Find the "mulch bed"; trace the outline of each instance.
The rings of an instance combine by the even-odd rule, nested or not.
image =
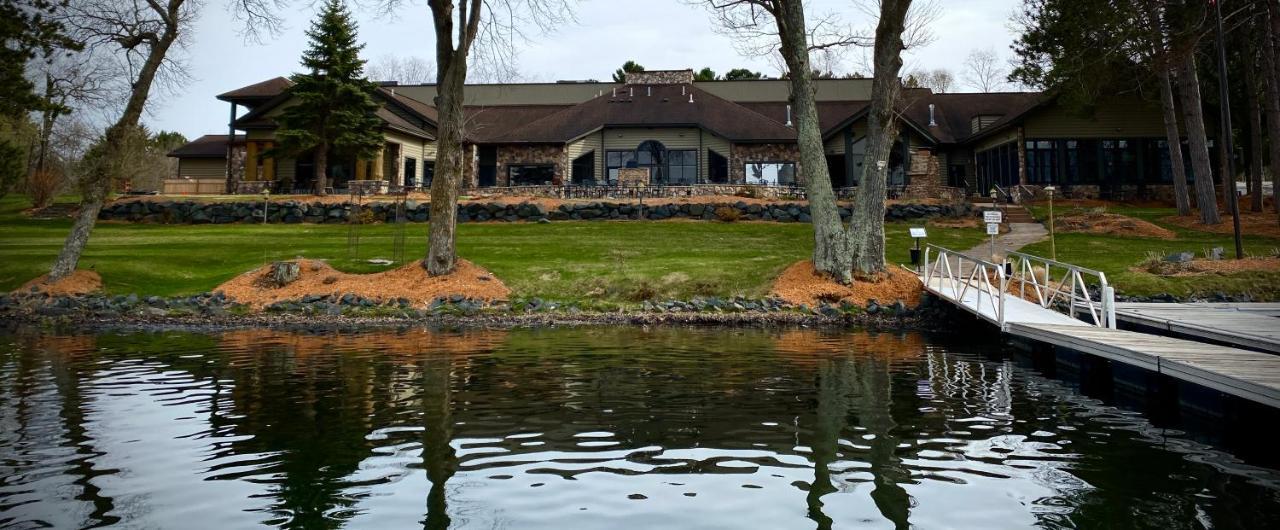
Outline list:
[[[90,270],[77,270],[67,277],[58,282],[48,283],[48,274],[43,275],[24,284],[12,293],[16,294],[24,294],[41,293],[56,296],[70,296],[91,294],[102,290],[102,278],[97,272]]]
[[[1247,204],[1242,204],[1240,214],[1241,230],[1244,235],[1280,238],[1280,216],[1272,209],[1268,209],[1263,212],[1249,212]],[[1190,216],[1183,217],[1177,216],[1171,216],[1160,219],[1160,221],[1173,225],[1192,230],[1225,235],[1230,235],[1234,233],[1233,223],[1230,213],[1223,207],[1219,211],[1222,222],[1216,225],[1205,225],[1200,223],[1199,213],[1195,212]]]
[[[436,299],[458,295],[469,299],[491,301],[508,299],[511,291],[490,272],[470,262],[460,259],[454,272],[444,276],[429,276],[419,260],[395,269],[373,274],[353,274],[341,272],[319,260],[300,260],[300,273],[298,279],[282,287],[270,287],[270,266],[264,266],[236,277],[214,289],[223,292],[228,298],[256,309],[261,309],[275,302],[298,300],[310,295],[325,296],[350,294],[369,300],[388,302],[403,298],[409,300],[414,307],[425,308]]]
[[[1175,239],[1177,234],[1172,231],[1147,221],[1117,214],[1096,212],[1088,212],[1061,216],[1055,219],[1055,231],[1066,233],[1081,233],[1099,235],[1114,235],[1119,236],[1164,239]]]
[[[1175,277],[1201,276],[1219,274],[1230,274],[1242,272],[1265,272],[1280,271],[1280,257],[1251,257],[1240,260],[1228,259],[1215,260],[1199,259],[1184,263],[1161,262],[1157,271],[1148,266],[1131,267],[1130,271],[1156,274],[1160,276]]]
[[[811,261],[805,259],[786,268],[772,286],[770,294],[793,304],[805,304],[813,306],[824,303],[848,302],[862,306],[872,299],[884,305],[899,300],[909,307],[917,306],[923,290],[920,280],[914,273],[892,266],[880,277],[873,280],[857,280],[851,285],[843,285],[816,271]]]

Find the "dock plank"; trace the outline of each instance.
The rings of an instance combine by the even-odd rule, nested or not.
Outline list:
[[[1272,353],[1280,353],[1280,304],[1198,303],[1120,303],[1116,307],[1117,321],[1154,328],[1176,334]]]

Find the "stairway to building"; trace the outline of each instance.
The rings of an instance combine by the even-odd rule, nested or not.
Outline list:
[[[1018,205],[1009,205],[1005,212],[1005,223],[1032,223],[1036,222],[1035,218],[1032,215],[1024,206]]]

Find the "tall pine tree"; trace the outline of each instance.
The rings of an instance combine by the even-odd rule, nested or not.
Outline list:
[[[357,43],[357,27],[342,0],[328,0],[307,34],[311,42],[301,61],[307,72],[293,75],[290,94],[295,104],[284,109],[279,116],[276,136],[279,146],[276,152],[294,156],[314,149],[315,192],[322,195],[327,185],[327,169],[329,156],[367,158],[377,153],[384,141],[380,128],[381,122],[374,114],[380,105],[374,100],[377,85],[364,77],[364,61],[358,55],[363,46]]]

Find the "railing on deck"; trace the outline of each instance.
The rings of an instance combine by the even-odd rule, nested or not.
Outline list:
[[[943,294],[950,294],[955,303],[976,314],[982,315],[985,310],[990,310],[1001,329],[1005,328],[1005,295],[1007,291],[1008,281],[1004,265],[979,259],[932,244],[927,244],[925,252],[924,284],[928,287],[933,287],[933,281],[937,282],[937,290]],[[965,296],[973,293],[974,299],[970,302],[965,301]]]
[[[1114,329],[1116,325],[1114,288],[1110,286],[1104,273],[1070,264],[1015,251],[1009,251],[1006,258],[1012,265],[1012,272],[1008,282],[1017,284],[1017,295],[1025,300],[1036,303],[1047,309],[1057,309],[1065,304],[1068,315],[1075,318],[1084,313],[1086,321],[1096,326]],[[1091,286],[1098,287],[1096,299],[1090,291]]]

